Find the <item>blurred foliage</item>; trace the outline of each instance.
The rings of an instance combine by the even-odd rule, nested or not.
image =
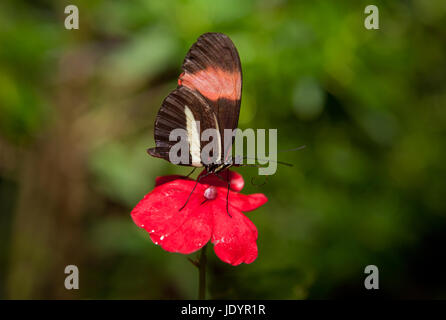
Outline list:
[[[240,128],[278,128],[279,150],[307,145],[303,151],[279,154],[279,159],[295,164],[293,168],[281,167],[260,190],[248,182],[257,172],[252,167],[241,170],[247,182],[244,193],[263,192],[270,198],[268,204],[249,215],[259,230],[259,257],[253,264],[231,267],[210,254],[209,294],[212,298],[304,299],[379,295],[394,298],[446,298],[446,282],[443,277],[446,206],[446,147],[446,59],[446,2],[442,0],[374,1],[380,10],[380,30],[366,30],[363,25],[367,1],[205,0],[166,1],[46,0],[20,1],[2,0],[0,10],[0,298],[195,298],[197,287],[197,272],[183,255],[164,252],[130,221],[129,211],[154,185],[155,176],[189,171],[147,156],[144,149],[153,145],[153,121],[162,100],[175,86],[184,54],[201,33],[214,31],[227,33],[237,46],[242,60],[244,82]],[[68,291],[63,288],[64,266],[73,263],[80,267],[81,291]],[[363,289],[364,267],[371,263],[380,267],[380,291],[371,293]],[[64,7],[76,3],[80,12],[80,30],[64,29]]]

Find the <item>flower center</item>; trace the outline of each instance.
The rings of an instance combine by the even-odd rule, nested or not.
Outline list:
[[[217,190],[214,186],[211,186],[207,188],[204,193],[204,197],[208,200],[212,200],[216,198],[217,196],[218,191]]]

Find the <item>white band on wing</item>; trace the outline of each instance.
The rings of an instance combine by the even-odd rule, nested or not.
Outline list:
[[[202,167],[201,158],[201,146],[199,134],[197,125],[193,114],[189,107],[185,106],[186,125],[187,129],[188,138],[189,144],[189,150],[191,155],[192,161],[192,166],[198,167]]]

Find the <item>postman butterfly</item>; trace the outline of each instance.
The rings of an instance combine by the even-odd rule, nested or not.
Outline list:
[[[182,67],[183,71],[179,77],[177,88],[166,97],[156,117],[154,131],[156,147],[148,149],[148,153],[152,156],[169,160],[169,151],[176,141],[170,141],[169,137],[172,130],[179,128],[185,129],[188,134],[190,166],[199,167],[204,167],[208,173],[217,173],[232,165],[228,160],[229,154],[225,156],[223,139],[224,135],[224,129],[235,129],[238,124],[242,86],[242,74],[240,58],[235,46],[228,36],[221,33],[204,33],[192,46],[185,57]],[[219,143],[217,161],[210,163],[204,164],[201,158],[201,152],[204,142],[200,141],[201,133],[208,128],[215,128],[219,134]],[[195,126],[198,120],[201,127]]]
[[[186,130],[188,134],[189,152],[189,166],[206,168],[206,173],[198,178],[197,182],[206,175],[219,173],[235,164],[232,158],[224,147],[224,128],[233,130],[237,128],[239,116],[242,90],[242,73],[241,64],[238,52],[234,44],[229,37],[221,33],[205,33],[199,37],[187,53],[182,66],[183,71],[178,79],[178,86],[164,100],[156,117],[154,129],[155,147],[146,150],[151,156],[164,159],[170,162],[168,153],[176,141],[170,141],[169,137],[172,130],[179,128]],[[218,135],[217,161],[205,164],[201,158],[201,152],[204,142],[200,141],[201,132],[209,128],[217,129]],[[195,125],[198,120],[201,126]]]

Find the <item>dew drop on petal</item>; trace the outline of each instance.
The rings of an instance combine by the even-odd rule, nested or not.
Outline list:
[[[160,240],[163,240],[165,236],[163,234],[160,238]]]
[[[208,200],[214,200],[217,196],[218,192],[216,188],[213,186],[209,186],[204,192],[204,197]]]

